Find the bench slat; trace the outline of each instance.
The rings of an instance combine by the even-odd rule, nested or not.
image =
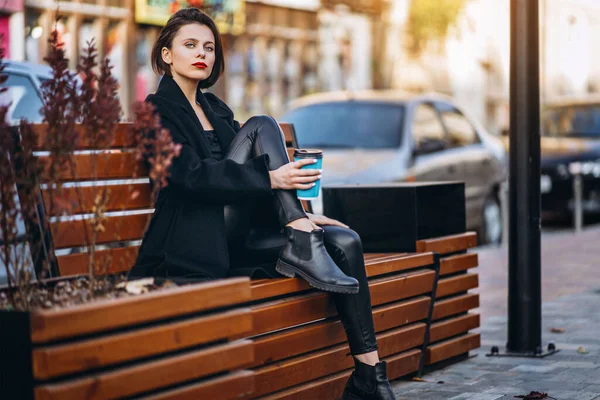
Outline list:
[[[352,371],[346,371],[304,384],[290,388],[262,398],[264,400],[294,400],[317,399],[338,399],[342,394],[345,384]],[[411,350],[390,357],[384,358],[387,364],[387,373],[390,380],[395,379],[413,372],[417,371],[419,367],[420,354],[420,350]]]
[[[70,373],[80,372],[122,362],[135,360],[140,358],[182,349],[221,339],[235,337],[249,332],[252,328],[251,309],[245,308],[187,320],[179,322],[141,329],[119,334],[113,334],[94,339],[60,345],[37,348],[33,352],[33,366],[34,376],[39,379],[47,379]]]
[[[232,400],[249,395],[255,390],[254,381],[254,372],[247,370],[241,370],[219,377],[165,391],[158,394],[142,397],[143,400],[196,400],[201,399],[222,400]]]
[[[464,312],[479,307],[479,294],[468,293],[470,294],[467,294],[435,302],[432,319],[436,320]]]
[[[459,272],[465,271],[478,266],[478,253],[468,253],[466,254],[460,254],[452,256],[441,258],[440,263],[440,276],[443,276]]]
[[[109,153],[95,154],[88,153],[82,154],[74,154],[72,158],[74,163],[74,169],[62,171],[61,177],[63,181],[80,181],[114,179],[130,179],[134,177],[134,171],[136,178],[143,178],[148,176],[148,172],[143,162],[137,160],[134,153],[128,152],[113,151]],[[49,156],[39,156],[41,163],[47,163],[49,160]],[[95,164],[96,172],[92,171]]]
[[[444,341],[428,347],[426,353],[426,365],[430,365],[443,360],[465,353],[481,346],[479,333],[470,333],[451,339]]]
[[[416,254],[398,253],[392,254],[384,258],[366,260],[366,270],[368,278],[388,273],[397,272],[422,266],[427,266],[433,263],[433,253]],[[311,286],[303,280],[298,278],[282,278],[280,279],[265,279],[258,281],[254,281],[252,285],[252,294],[253,300],[263,299],[302,291],[311,289]]]
[[[472,329],[477,329],[480,325],[480,314],[470,313],[466,315],[454,318],[450,320],[433,323],[430,329],[430,342],[433,343],[468,331]]]
[[[441,298],[453,294],[464,292],[470,289],[478,287],[478,274],[472,273],[474,274],[463,274],[459,276],[448,278],[440,279],[438,283],[436,294],[436,298]]]
[[[468,249],[477,246],[477,234],[474,232],[466,232],[466,233],[429,239],[421,240],[417,241],[416,246],[417,252],[437,252],[441,254],[448,254]]]
[[[160,388],[225,371],[239,368],[253,361],[254,351],[252,340],[243,340],[210,347],[206,349],[190,352],[160,360],[147,362],[132,366],[123,367],[112,371],[70,381],[39,386],[35,390],[36,399],[42,400],[65,399],[93,399],[120,398]]]
[[[135,143],[134,144],[133,136],[129,134],[129,131],[132,127],[132,123],[119,123],[116,128],[116,131],[114,135],[114,141],[106,148],[127,148],[134,147]],[[34,124],[32,127],[37,136],[38,140],[35,149],[36,151],[49,150],[47,137],[48,133],[48,124]],[[86,134],[84,128],[81,124],[76,124],[75,128],[79,138],[76,149],[79,150],[93,149],[95,148],[90,142],[89,138]]]
[[[148,220],[151,216],[149,212],[143,214],[139,214],[108,217],[103,224],[105,229],[104,231],[98,232],[96,243],[102,244],[126,240],[137,240],[141,239]],[[91,226],[87,220],[68,220],[70,221],[54,222],[50,224],[53,234],[54,245],[56,249],[83,246],[87,245],[86,236],[86,229],[88,238],[92,238],[92,230]]]
[[[328,349],[294,358],[267,366],[255,369],[256,390],[252,397],[254,398],[305,382],[350,368],[354,365],[352,358],[346,355],[349,351],[349,347],[345,344]],[[422,330],[416,330],[409,327],[402,327],[377,335],[380,357],[384,357],[401,352],[422,344],[423,338]]]
[[[106,192],[108,196],[108,200],[106,204],[106,211],[118,211],[148,209],[152,207],[151,200],[151,189],[149,183],[145,182],[143,183],[121,184],[98,186],[65,187],[63,190],[66,200],[73,205],[72,214],[88,213],[92,213],[96,196],[101,196]],[[47,189],[42,190],[46,210],[51,210],[50,200],[50,196]]]
[[[300,354],[345,342],[346,338],[344,329],[340,320],[318,322],[310,325],[290,329],[261,337],[255,338],[256,360],[252,366],[260,365],[273,362]],[[413,300],[395,303],[390,305],[376,307],[372,310],[376,333],[425,319],[427,316],[430,299],[426,297],[421,297]],[[425,328],[425,324],[415,324],[419,328]]]
[[[139,250],[139,246],[129,246],[96,251],[94,264],[96,273],[100,275],[120,273],[129,271],[135,263]],[[61,276],[66,276],[84,274],[88,274],[89,253],[85,252],[65,255],[61,255],[56,257]]]
[[[33,342],[38,343],[113,329],[126,326],[130,327],[137,323],[143,323],[245,302],[250,300],[250,282],[247,277],[218,280],[172,289],[166,289],[139,296],[121,299],[117,302],[110,300],[97,301],[71,308],[48,310],[37,310],[31,313],[31,333]]]
[[[273,301],[252,306],[254,322],[253,336],[288,327],[329,317],[336,314],[335,307],[326,293],[310,293],[309,294]],[[430,292],[432,288],[435,271],[425,271],[388,278],[383,278],[369,282],[370,288],[372,305],[374,306]]]

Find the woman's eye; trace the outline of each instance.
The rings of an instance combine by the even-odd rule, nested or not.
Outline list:
[[[188,43],[184,45],[188,48],[193,48],[194,46],[194,44],[192,43]]]
[[[214,50],[213,47],[209,46],[206,46],[205,49],[207,51],[212,51]]]

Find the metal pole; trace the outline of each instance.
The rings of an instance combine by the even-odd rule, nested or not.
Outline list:
[[[539,7],[538,0],[511,0],[510,95],[510,167],[509,200],[510,213],[509,234],[509,287],[508,310],[508,331],[507,352],[524,354],[538,354],[542,353],[541,344],[541,254],[540,245],[541,225],[540,210],[541,206],[540,187],[540,109],[539,60]]]
[[[508,195],[509,191],[508,186],[508,182],[503,182],[500,187],[500,191],[502,219],[502,246],[508,246],[509,230],[509,204]]]
[[[574,226],[576,233],[580,233],[582,231],[583,221],[582,199],[583,181],[581,173],[576,173],[573,177],[573,195],[574,203],[573,207],[574,217]]]

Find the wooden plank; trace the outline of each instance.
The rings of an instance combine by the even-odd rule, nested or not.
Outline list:
[[[433,264],[433,253],[415,254],[401,253],[393,254],[366,261],[366,270],[368,278],[384,274],[403,271],[405,270]],[[258,281],[254,281],[252,285],[252,292],[253,300],[263,299],[312,289],[305,280],[298,278],[282,278],[280,279],[265,279]]]
[[[279,126],[280,126],[284,134],[284,138],[286,143],[286,147],[293,147],[295,141],[294,138],[295,134],[294,132],[294,128],[292,124],[283,122],[279,122]]]
[[[224,279],[174,288],[161,290],[143,295],[116,300],[103,300],[81,305],[71,308],[33,311],[30,318],[32,341],[36,343],[44,342],[113,329],[125,326],[130,327],[136,324],[154,321],[186,314],[203,311],[234,304],[250,300],[250,288],[249,279],[245,277]]]
[[[294,400],[317,399],[337,399],[341,397],[346,383],[352,371],[346,371],[332,375],[278,392],[262,398],[264,400]],[[413,372],[417,371],[419,366],[420,354],[420,350],[412,350],[385,358],[387,365],[388,379],[395,379]]]
[[[341,320],[325,321],[290,329],[254,339],[256,352],[255,363],[251,366],[258,366],[330,346],[346,342],[347,338]],[[399,302],[394,304],[393,308],[388,306],[373,309],[373,317],[378,321],[375,327],[376,332],[406,325],[406,320],[415,321],[427,318],[425,307],[418,307],[418,305],[430,303],[426,300],[421,299],[420,303],[407,303]],[[423,336],[425,333],[425,323],[417,323],[412,325],[413,329],[422,331]]]
[[[478,274],[464,274],[454,277],[439,279],[436,294],[436,298],[441,298],[453,294],[461,293],[474,288],[478,287]]]
[[[432,315],[433,320],[438,320],[446,317],[464,312],[479,307],[479,294],[474,294],[471,293],[435,302],[434,306],[433,317]]]
[[[74,168],[62,171],[61,178],[65,181],[76,181],[114,179],[126,179],[134,177],[139,178],[143,178],[148,176],[148,172],[143,162],[137,160],[135,153],[127,152],[114,151],[109,153],[95,154],[74,154],[72,158],[74,163]],[[49,162],[49,156],[39,156],[40,161],[43,163]]]
[[[74,380],[38,386],[35,390],[35,400],[74,399],[110,399],[126,397],[169,386],[221,372],[240,368],[253,361],[254,352],[252,341],[248,340],[242,340],[165,358],[154,361],[145,362]]]
[[[142,400],[196,400],[200,399],[223,400],[232,400],[240,398],[242,396],[250,396],[254,391],[254,372],[247,370],[241,370],[226,375],[192,384],[179,387],[156,394],[139,398]]]
[[[451,339],[444,341],[428,347],[426,353],[426,365],[430,365],[443,360],[459,355],[480,347],[480,333],[470,333]]]
[[[472,329],[477,329],[480,325],[480,318],[479,314],[475,314],[469,313],[469,314],[439,322],[433,323],[430,329],[430,344],[468,331]]]
[[[286,151],[287,149],[287,154],[290,161],[294,160],[294,149],[292,148],[287,148]]]
[[[329,295],[321,292],[314,292],[309,294],[258,304],[252,306],[253,311],[254,327],[252,335],[257,335],[300,324],[318,320],[336,315],[335,305],[331,302]],[[435,274],[433,270],[425,272],[413,273],[391,278],[382,278],[369,282],[372,305],[375,306],[430,292]]]
[[[94,259],[94,270],[97,275],[101,275],[112,274],[129,271],[135,263],[139,250],[139,246],[130,246],[100,250],[96,251]],[[89,254],[88,252],[63,255],[56,257],[61,276],[66,276],[84,274],[88,274]]]
[[[63,193],[66,200],[73,205],[72,214],[87,213],[91,213],[95,203],[95,197],[107,196],[106,206],[106,211],[118,211],[135,210],[152,208],[151,197],[151,189],[149,183],[133,183],[131,184],[119,184],[90,186],[68,187],[63,188]],[[47,189],[42,190],[46,211],[51,212],[50,195]]]
[[[478,253],[467,253],[465,254],[459,254],[451,256],[441,258],[440,263],[440,276],[443,276],[459,272],[465,271],[478,266]]]
[[[214,341],[220,339],[238,337],[251,331],[252,327],[252,322],[250,309],[244,308],[158,326],[136,330],[118,334],[112,334],[93,339],[71,343],[38,348],[34,350],[32,356],[34,377],[38,379],[47,379],[70,373],[81,372],[123,362],[177,350]]]
[[[296,385],[350,368],[354,365],[352,358],[346,355],[349,351],[349,347],[345,344],[306,355],[301,356],[255,369],[255,381],[256,389],[252,397],[254,398]],[[410,329],[410,327],[404,327],[382,333],[377,336],[380,357],[384,357],[404,351],[421,344],[423,340],[422,331]]]
[[[129,134],[129,130],[133,127],[131,123],[119,123],[116,128],[113,142],[103,148],[118,148],[135,147],[134,136]],[[48,138],[47,140],[48,131],[47,124],[34,124],[33,129],[37,136],[38,140],[35,149],[37,151],[44,150],[48,150]],[[77,150],[98,148],[92,144],[84,129],[84,125],[77,124],[75,128],[78,135]]]
[[[103,224],[105,230],[98,233],[96,241],[97,244],[102,244],[121,241],[134,240],[138,240],[142,238],[145,230],[147,221],[153,214],[147,213],[142,214],[138,214],[107,217]],[[92,228],[88,220],[68,220],[70,221],[54,222],[50,224],[52,231],[54,244],[55,248],[65,248],[88,245],[86,238],[92,238]]]
[[[448,254],[468,249],[477,246],[477,234],[474,232],[467,232],[462,234],[447,236],[436,238],[420,240],[416,243],[417,252],[437,252],[441,254]]]

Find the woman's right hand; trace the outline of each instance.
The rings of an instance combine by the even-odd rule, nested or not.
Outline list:
[[[316,181],[321,178],[321,174],[322,170],[318,169],[301,169],[303,166],[313,164],[318,161],[315,159],[302,159],[297,161],[288,163],[273,171],[269,171],[272,189],[277,189],[290,190],[294,189],[307,190],[313,187]]]

